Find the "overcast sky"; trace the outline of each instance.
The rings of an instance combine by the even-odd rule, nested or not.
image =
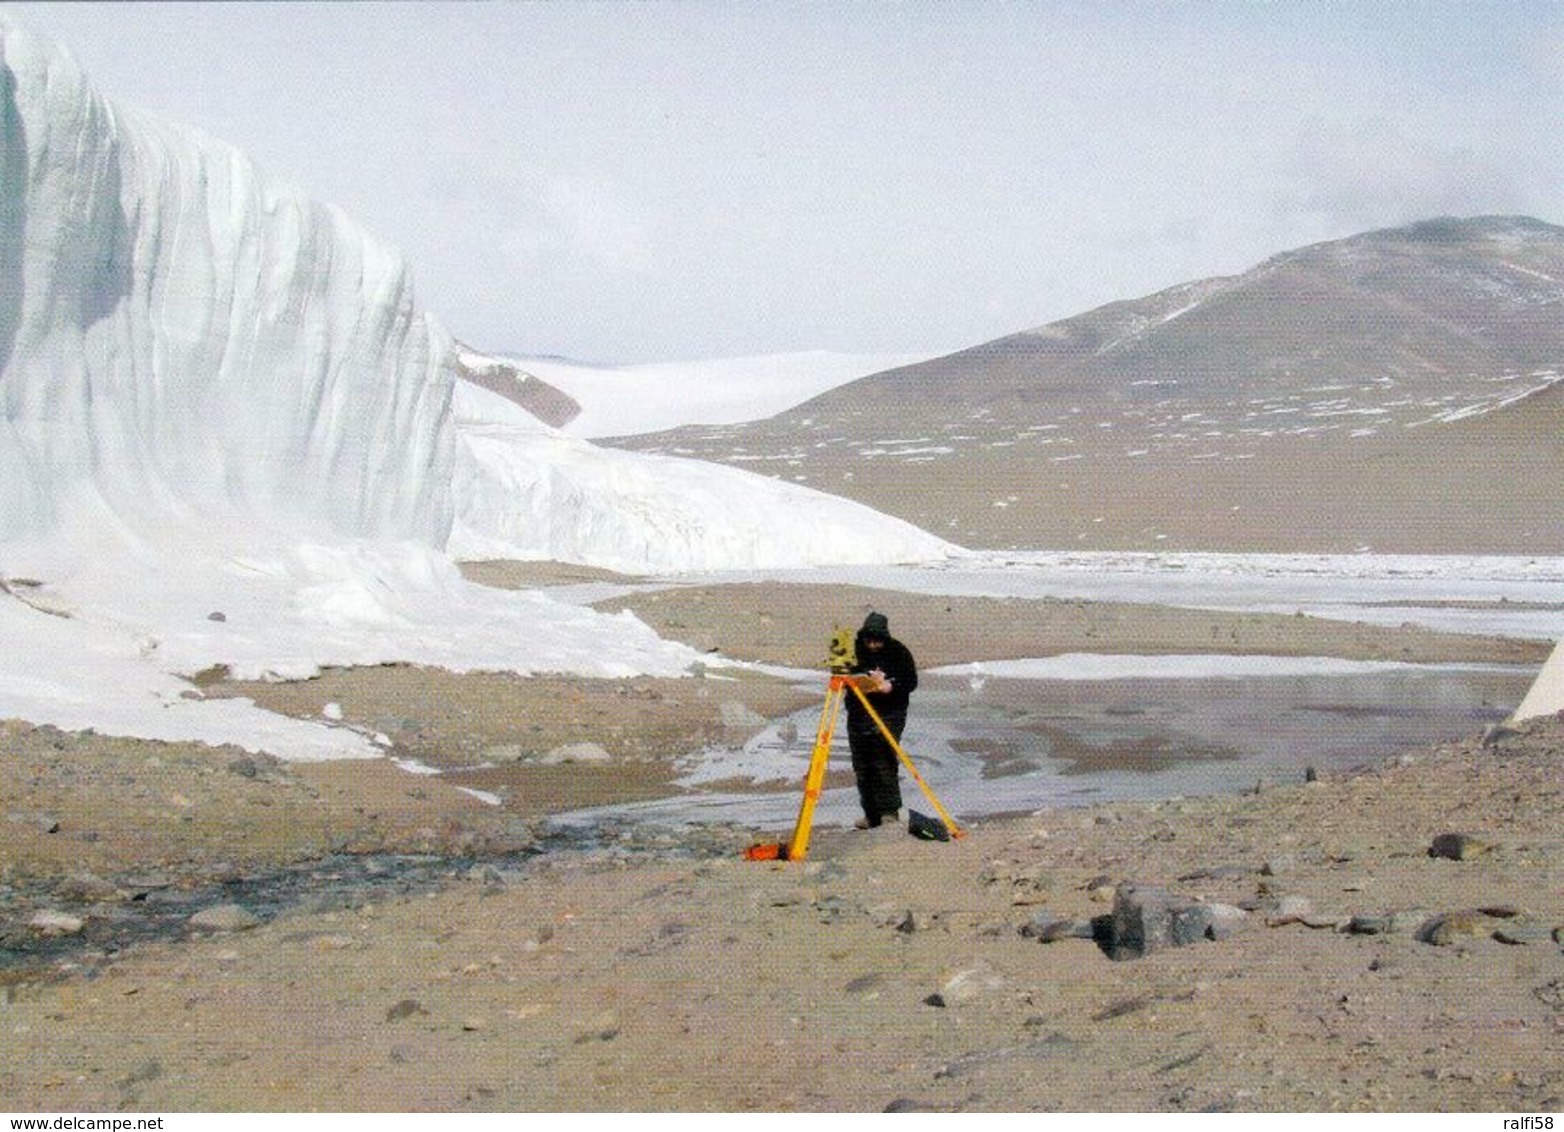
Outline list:
[[[421,302],[465,342],[492,352],[554,353],[594,361],[640,362],[814,349],[860,352],[953,350],[1190,279],[1239,271],[1289,247],[1436,215],[1521,212],[1564,224],[1564,4],[1519,2],[1211,3],[589,3],[5,4],[10,16],[70,47],[102,93],[204,129],[347,212],[409,256]]]

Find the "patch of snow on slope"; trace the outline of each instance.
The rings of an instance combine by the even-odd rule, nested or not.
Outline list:
[[[1448,424],[1477,417],[1506,408],[1546,391],[1562,379],[1556,375],[1539,373],[1531,376],[1546,378],[1541,384],[1529,387],[1517,393],[1481,399],[1437,414],[1433,416],[1408,423],[1407,427],[1418,427],[1433,423]]]

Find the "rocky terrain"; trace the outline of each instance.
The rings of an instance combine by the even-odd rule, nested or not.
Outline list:
[[[364,894],[340,907],[295,908],[263,919],[222,905],[189,922],[182,941],[80,953],[55,969],[7,979],[3,1089],[19,1109],[380,1109],[1421,1110],[1546,1111],[1558,1108],[1564,1017],[1558,724],[1541,724],[1489,747],[1473,742],[1412,754],[1381,771],[1239,797],[1054,813],[976,828],[956,843],[917,842],[893,828],[871,834],[821,833],[806,864],[765,865],[679,847],[606,847],[532,864],[454,872],[417,891]],[[1092,938],[1093,923],[1144,914],[1148,888],[1203,910],[1207,926],[1190,942],[1114,962]]]
[[[668,790],[671,753],[807,694],[781,681],[510,681],[399,669],[328,673],[318,681],[272,687],[276,705],[394,731],[405,752],[464,766],[471,754],[513,748],[486,776],[412,774],[389,761],[283,764],[235,751],[4,726],[0,810],[0,1093],[17,1110],[1542,1110],[1557,1109],[1564,1084],[1564,722],[1540,722],[1404,754],[1386,765],[1264,788],[1257,793],[1042,813],[977,823],[952,843],[909,838],[900,824],[867,833],[820,827],[805,863],[746,863],[749,830],[611,826],[568,836],[542,819],[561,809]],[[1144,633],[1173,647],[1261,631],[1266,646],[1437,657],[1458,641],[1399,629],[1208,620],[1174,628],[1181,614],[1145,610]],[[820,613],[801,591],[664,596],[662,628],[697,641],[717,623],[768,647],[754,631],[764,612],[780,641],[808,640]],[[1059,642],[1120,620],[1132,632],[1134,610],[1025,602],[986,620],[988,648]],[[932,633],[944,609],[900,613],[911,637],[927,631],[934,651],[974,659],[969,641]],[[1540,648],[1463,638],[1465,653],[1540,659]]]

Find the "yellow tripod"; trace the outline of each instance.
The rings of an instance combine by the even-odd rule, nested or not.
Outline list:
[[[785,844],[757,844],[745,851],[745,858],[753,860],[782,859],[793,861],[803,860],[807,852],[815,806],[821,794],[837,720],[846,695],[850,692],[858,697],[861,704],[936,811],[954,839],[964,835],[913,764],[903,748],[865,696],[863,683],[869,678],[833,671],[829,679],[827,695],[804,783],[803,799],[791,839]]]

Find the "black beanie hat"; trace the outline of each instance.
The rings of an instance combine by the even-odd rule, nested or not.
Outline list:
[[[867,637],[877,637],[883,639],[890,639],[888,619],[882,614],[875,612],[870,612],[866,618],[860,631],[861,635]]]

